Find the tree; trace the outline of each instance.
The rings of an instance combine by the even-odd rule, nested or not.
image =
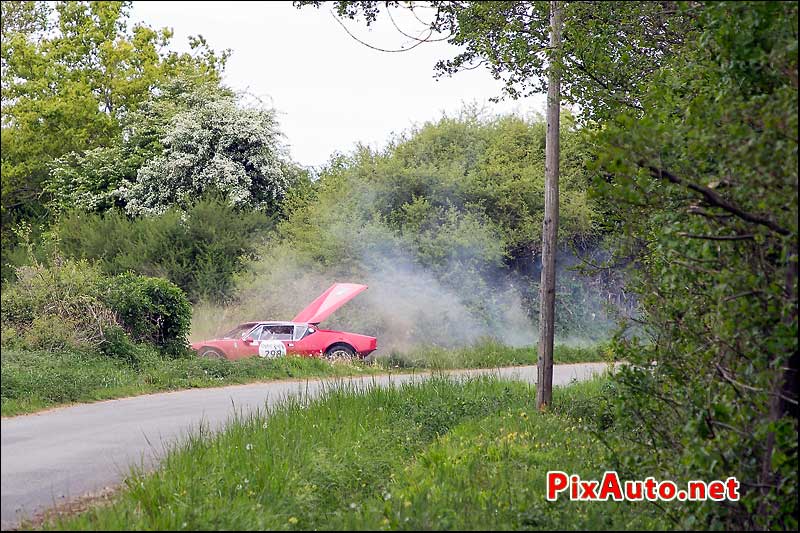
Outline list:
[[[101,213],[89,213],[79,210],[63,213],[49,231],[57,235],[58,254],[67,258],[86,259],[96,263],[106,274],[121,274],[132,271],[144,275],[166,278],[184,290],[192,303],[204,299],[223,301],[232,298],[235,286],[234,276],[246,269],[248,262],[254,259],[261,236],[267,234],[273,226],[273,219],[260,211],[234,209],[222,200],[206,197],[183,211],[175,206],[159,216],[131,218],[120,209],[114,209]]]
[[[193,54],[178,54],[167,49],[173,33],[167,29],[156,30],[141,24],[128,27],[130,2],[60,2],[52,6],[44,2],[2,2],[2,9],[2,158],[2,231],[4,248],[11,242],[11,228],[16,221],[26,219],[47,220],[47,195],[44,189],[51,163],[68,152],[80,153],[115,143],[120,135],[122,118],[137,109],[163,81],[180,73],[217,81],[229,52],[218,54],[209,49],[202,37],[191,38]]]
[[[642,109],[638,101],[647,78],[675,53],[695,27],[701,3],[657,2],[591,2],[572,1],[563,3],[561,86],[563,99],[580,107],[582,120],[599,119],[613,115],[619,108]],[[435,66],[436,76],[452,75],[464,70],[486,68],[495,78],[504,82],[504,95],[515,98],[547,91],[547,71],[549,55],[549,1],[443,1],[411,2],[363,0],[331,2],[340,17],[354,20],[362,18],[367,26],[375,22],[382,11],[410,10],[420,25],[414,28],[398,28],[401,35],[417,44],[445,40],[463,50],[454,57],[441,59]],[[324,1],[294,1],[298,7],[310,5],[320,7]]]
[[[274,110],[259,106],[242,106],[236,96],[215,86],[204,85],[177,96],[159,99],[144,112],[147,118],[157,115],[155,121],[138,119],[138,123],[154,127],[162,120],[166,105],[168,118],[156,138],[163,151],[143,162],[133,179],[123,182],[114,193],[122,200],[129,215],[145,215],[158,214],[173,206],[186,207],[205,195],[215,193],[235,207],[248,207],[274,213],[290,187],[298,179],[301,172],[289,159],[281,143],[281,137]]]
[[[560,117],[560,60],[562,17],[562,6],[555,0],[550,2],[550,38],[551,56],[548,77],[547,121],[545,187],[545,204],[542,237],[542,268],[539,287],[540,291],[540,307],[537,384],[537,408],[541,410],[547,407],[552,401],[553,353],[555,326],[556,251],[559,220]]]
[[[595,187],[609,205],[610,222],[622,229],[619,254],[635,258],[629,287],[640,295],[644,321],[643,338],[619,339],[616,350],[631,363],[618,374],[617,410],[637,421],[636,437],[625,443],[620,468],[632,472],[664,472],[675,478],[734,476],[742,483],[743,500],[722,505],[703,504],[695,513],[675,513],[688,526],[694,518],[703,520],[702,527],[726,526],[753,529],[793,529],[797,527],[797,430],[798,426],[797,261],[798,186],[797,3],[722,2],[703,5],[697,19],[698,34],[642,85],[641,112],[627,109],[605,123],[595,138],[596,165],[604,177]]]
[[[207,100],[225,97],[233,97],[234,93],[216,81],[197,76],[178,75],[160,83],[157,91],[139,106],[136,111],[126,114],[120,125],[121,134],[104,146],[84,151],[70,152],[51,162],[49,175],[43,189],[50,199],[47,206],[54,215],[73,209],[102,213],[114,207],[125,208],[126,202],[119,189],[124,185],[134,183],[140,168],[148,162],[163,155],[164,148],[162,141],[171,122],[180,113],[201,107]]]

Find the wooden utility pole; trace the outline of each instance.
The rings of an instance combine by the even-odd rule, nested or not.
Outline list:
[[[537,389],[537,408],[542,411],[552,402],[553,355],[555,312],[555,261],[559,213],[559,199],[558,192],[560,149],[560,71],[562,12],[561,2],[553,0],[550,4],[550,35],[551,57],[548,76],[547,119],[545,173],[545,206],[542,239],[542,267],[540,281],[540,335],[538,348]]]

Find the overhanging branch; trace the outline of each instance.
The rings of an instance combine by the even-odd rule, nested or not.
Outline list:
[[[659,179],[665,179],[670,182],[700,193],[710,204],[719,207],[743,220],[756,224],[762,225],[781,235],[786,236],[792,234],[789,230],[779,225],[769,218],[751,213],[744,210],[734,203],[724,198],[712,189],[688,181],[675,175],[670,172],[651,165],[640,163],[640,166],[647,168],[652,176]]]

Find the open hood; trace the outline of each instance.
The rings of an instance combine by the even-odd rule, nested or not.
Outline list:
[[[292,321],[295,322],[318,324],[324,320],[334,312],[357,295],[368,288],[366,285],[353,284],[349,283],[334,283],[331,287],[324,292],[299,313]]]

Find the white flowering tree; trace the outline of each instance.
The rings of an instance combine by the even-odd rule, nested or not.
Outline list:
[[[173,205],[186,206],[205,194],[217,194],[235,206],[274,210],[282,199],[297,172],[296,167],[290,163],[283,147],[274,111],[257,106],[241,106],[234,96],[217,93],[176,113],[167,124],[159,138],[164,151],[147,161],[140,167],[134,181],[125,181],[117,192],[125,202],[128,213],[132,215],[158,215]]]
[[[136,175],[136,159],[130,157],[125,147],[112,146],[95,148],[84,152],[70,152],[55,160],[51,166],[49,177],[44,186],[44,191],[52,197],[49,206],[52,213],[60,212],[75,208],[83,211],[94,212],[102,212],[122,205],[116,190],[121,182]]]

